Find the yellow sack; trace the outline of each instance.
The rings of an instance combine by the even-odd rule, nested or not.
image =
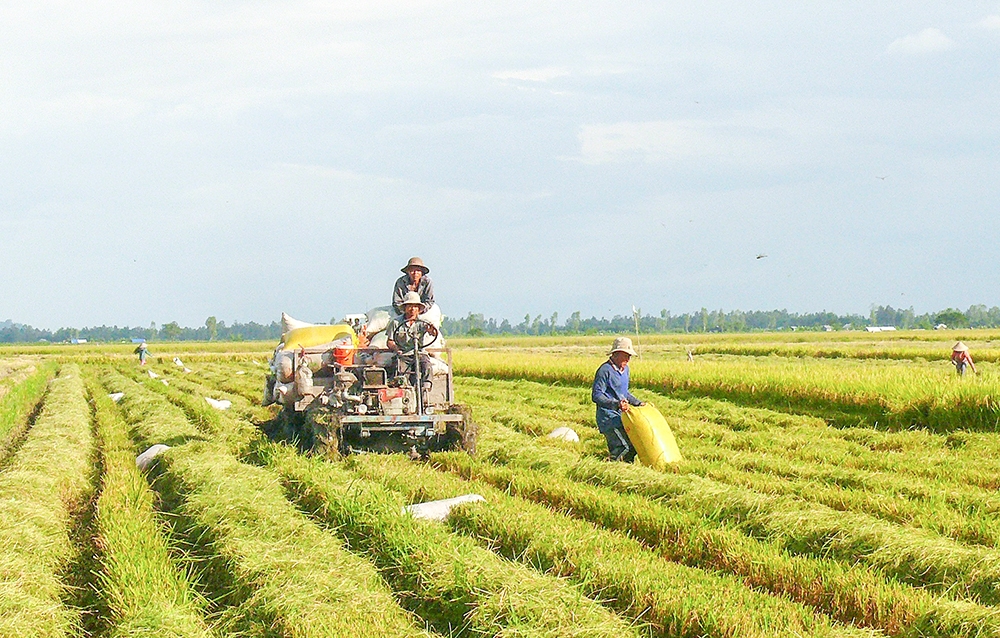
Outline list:
[[[622,413],[622,421],[626,432],[636,451],[641,462],[645,465],[661,471],[666,469],[667,464],[682,461],[683,459],[671,430],[660,412],[650,403],[643,406],[631,406],[629,410]]]
[[[335,325],[314,325],[292,329],[284,335],[284,351],[293,351],[303,347],[308,348],[327,344],[349,338],[353,346],[357,347],[357,337],[352,327],[346,324],[337,324]]]

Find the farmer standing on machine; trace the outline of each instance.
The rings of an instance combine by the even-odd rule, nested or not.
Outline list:
[[[954,345],[951,357],[951,363],[954,365],[959,376],[963,376],[966,366],[971,367],[973,373],[978,374],[974,363],[969,353],[969,349],[967,345],[960,341]]]
[[[427,312],[434,304],[433,283],[428,276],[429,268],[425,266],[421,258],[413,256],[401,270],[405,274],[397,280],[393,288],[392,307],[398,315],[404,315],[404,298],[408,293],[413,292],[419,295],[421,308],[419,314]]]
[[[636,354],[632,347],[631,339],[623,336],[614,340],[608,361],[602,364],[597,370],[592,388],[592,400],[596,405],[596,419],[599,430],[606,438],[611,460],[616,461],[633,462],[636,456],[636,450],[626,434],[621,415],[631,407],[645,404],[629,392],[629,372],[628,365],[630,358]]]

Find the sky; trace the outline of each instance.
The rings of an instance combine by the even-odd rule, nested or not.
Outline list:
[[[210,314],[226,322],[272,322],[283,313],[319,323],[388,303],[399,269],[415,254],[426,261],[445,315],[478,314],[520,322],[525,314],[602,316],[718,309],[861,312],[875,304],[929,311],[975,304],[1000,305],[1000,283],[993,270],[1000,252],[1000,0],[962,2],[838,1],[572,2],[334,1],[0,2],[0,318],[44,328],[165,323],[200,326]]]

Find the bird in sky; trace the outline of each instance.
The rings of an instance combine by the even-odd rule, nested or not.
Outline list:
[[[756,257],[757,260],[759,260],[767,257],[767,255],[765,254],[758,254]]]
[[[877,180],[878,179],[884,181],[888,176],[888,175],[884,176],[875,176]]]

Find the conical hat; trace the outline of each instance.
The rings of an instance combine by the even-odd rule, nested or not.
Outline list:
[[[960,341],[955,344],[953,348],[953,352],[966,352],[970,350],[967,345]]]

